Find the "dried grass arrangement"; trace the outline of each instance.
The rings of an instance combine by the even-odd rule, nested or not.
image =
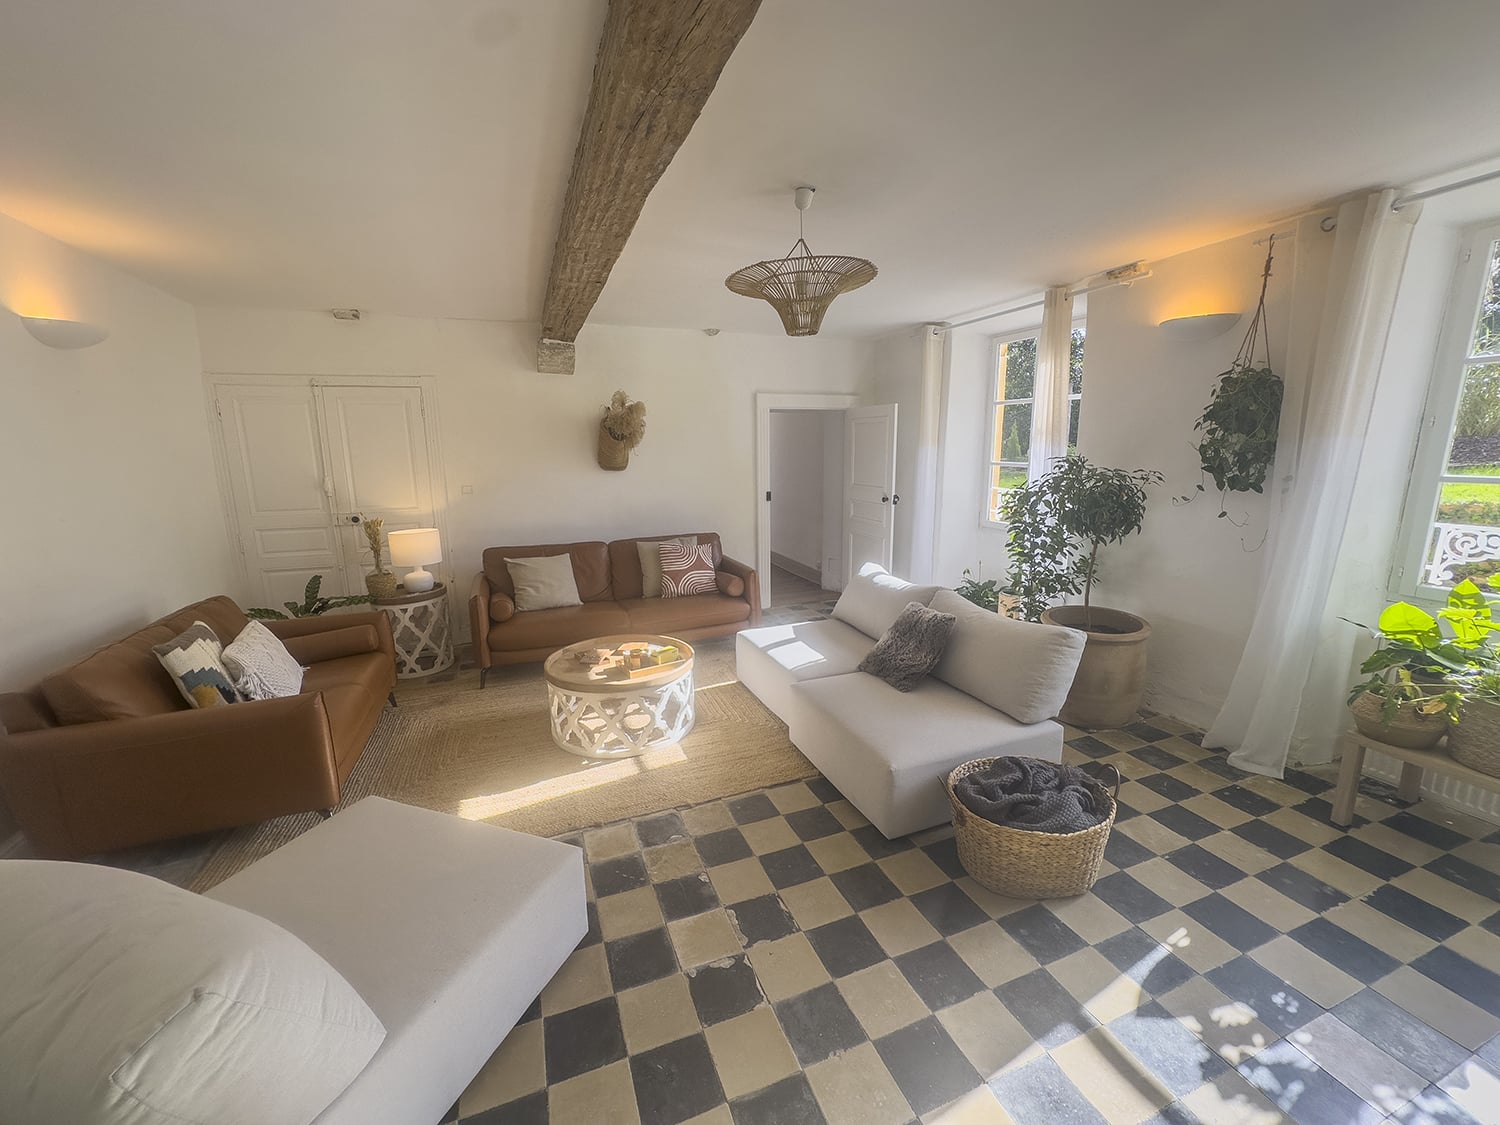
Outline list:
[[[639,401],[630,402],[624,390],[617,390],[604,410],[598,429],[597,457],[600,467],[610,471],[621,471],[628,466],[630,451],[640,444],[646,429],[646,408],[644,403]]]
[[[370,594],[374,597],[392,597],[397,586],[397,576],[385,568],[384,563],[383,519],[379,517],[365,517],[361,514],[361,526],[372,554],[375,568],[373,572],[365,576],[365,583]]]

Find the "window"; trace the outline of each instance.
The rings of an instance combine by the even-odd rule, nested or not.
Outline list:
[[[1000,507],[1006,492],[1026,484],[1033,444],[1043,449],[1072,452],[1076,449],[1082,387],[1085,329],[1076,325],[1071,332],[1068,397],[1068,425],[1066,434],[1037,434],[1034,425],[1035,381],[1039,329],[1017,337],[996,339],[994,350],[994,373],[991,396],[989,453],[986,467],[984,523],[1001,524]]]
[[[1481,582],[1500,571],[1500,223],[1473,230],[1460,246],[1459,263],[1429,399],[1407,511],[1418,518],[1400,575],[1406,576],[1399,585],[1405,594],[1427,592],[1436,597],[1466,577]]]

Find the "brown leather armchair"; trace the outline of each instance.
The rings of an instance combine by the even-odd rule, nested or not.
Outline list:
[[[184,608],[52,675],[30,691],[0,695],[0,791],[35,851],[46,857],[70,858],[251,823],[293,813],[332,809],[396,683],[394,648],[387,617],[381,612],[351,613],[266,623],[306,668],[301,695],[203,710],[189,709],[150,649],[201,619],[226,641],[249,620],[231,599],[219,596]]]
[[[712,548],[718,583],[717,592],[677,598],[645,597],[638,545],[676,536],[653,536],[620,540],[487,548],[482,555],[483,570],[477,575],[470,590],[469,609],[474,660],[481,670],[481,688],[491,666],[539,661],[562,647],[594,637],[633,632],[668,635],[689,641],[731,634],[759,623],[761,610],[757,571],[723,554],[718,533],[699,532],[697,542]],[[506,558],[569,555],[582,605],[518,612],[512,598],[514,588],[505,562]]]

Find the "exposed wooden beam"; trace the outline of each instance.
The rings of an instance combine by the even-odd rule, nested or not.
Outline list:
[[[729,58],[754,17],[761,0],[610,0],[593,75],[592,87],[573,162],[545,296],[538,353],[539,372],[572,374],[573,344],[594,305],[650,193],[690,131]]]

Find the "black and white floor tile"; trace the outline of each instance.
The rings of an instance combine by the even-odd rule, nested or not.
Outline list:
[[[1108,761],[1126,778],[1101,880],[1082,897],[1039,903],[1000,898],[974,883],[960,867],[950,828],[889,842],[821,778],[583,833],[591,891],[589,935],[452,1110],[449,1119],[471,1125],[543,1122],[738,1125],[977,1123],[1301,1122],[1305,1125],[1444,1125],[1500,1121],[1500,831],[1426,803],[1405,808],[1387,786],[1367,780],[1351,830],[1329,825],[1329,781],[1293,771],[1282,782],[1241,774],[1175,722],[1157,717],[1100,736],[1071,731],[1069,759]]]

